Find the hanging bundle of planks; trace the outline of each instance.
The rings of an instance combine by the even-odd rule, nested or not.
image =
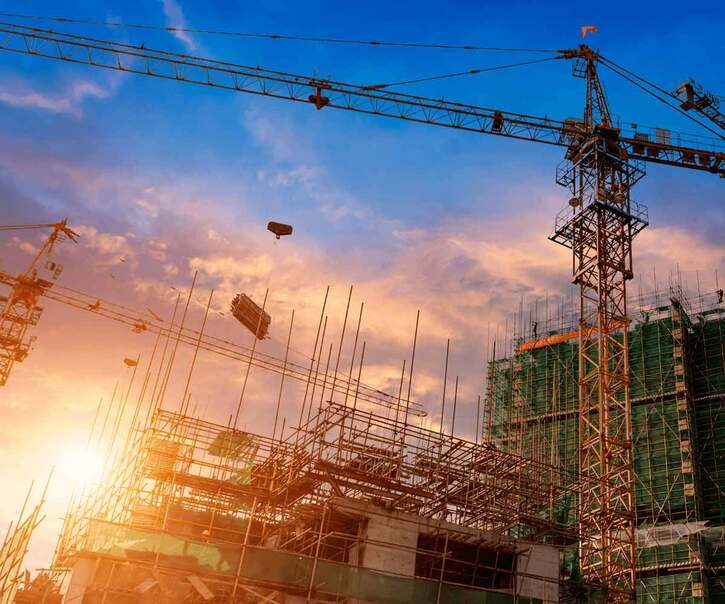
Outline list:
[[[240,293],[233,298],[230,309],[232,314],[237,320],[254,334],[257,339],[262,340],[267,337],[268,332],[271,321],[271,317],[250,298],[246,294]]]

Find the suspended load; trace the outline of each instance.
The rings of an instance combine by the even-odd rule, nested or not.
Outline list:
[[[267,224],[267,229],[275,235],[278,240],[282,236],[286,236],[291,235],[293,231],[293,226],[286,224],[272,221]]]
[[[230,310],[233,316],[256,336],[260,340],[267,338],[269,326],[271,322],[271,317],[245,294],[239,292],[232,301]]]

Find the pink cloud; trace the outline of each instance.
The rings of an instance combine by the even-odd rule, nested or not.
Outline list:
[[[45,110],[54,113],[71,115],[77,118],[82,117],[82,105],[88,99],[105,99],[112,95],[118,85],[118,77],[110,80],[111,86],[104,87],[94,82],[86,80],[79,80],[72,83],[59,93],[51,94],[32,89],[28,84],[14,84],[10,87],[0,88],[0,102],[14,107]]]

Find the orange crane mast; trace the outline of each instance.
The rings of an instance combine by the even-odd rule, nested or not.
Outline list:
[[[358,86],[330,80],[168,52],[117,42],[0,21],[0,50],[123,72],[311,104],[317,109],[333,108],[559,146],[565,148],[565,161],[557,168],[556,182],[569,190],[569,207],[557,217],[551,240],[572,249],[572,276],[580,291],[579,370],[579,461],[583,483],[595,485],[579,497],[579,523],[592,537],[580,543],[580,564],[585,579],[607,588],[609,603],[632,602],[635,596],[634,483],[631,414],[627,338],[627,282],[633,278],[632,240],[648,223],[647,208],[632,199],[631,189],[645,175],[644,165],[648,162],[708,172],[725,177],[725,136],[701,123],[718,138],[705,146],[699,139],[675,138],[668,132],[626,131],[614,124],[597,70],[600,65],[631,81],[633,75],[587,46],[559,51],[552,59],[572,60],[572,74],[586,82],[585,110],[582,119],[557,120],[390,91],[388,85]]]

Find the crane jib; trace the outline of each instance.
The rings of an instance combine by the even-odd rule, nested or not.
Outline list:
[[[559,146],[568,147],[576,140],[587,137],[587,131],[572,119],[564,121],[401,93],[266,69],[151,49],[141,46],[66,34],[4,22],[0,22],[0,50],[135,74],[311,104],[317,109],[334,108],[426,124]],[[670,144],[644,133],[634,133],[631,137],[618,135],[618,143],[625,158],[716,173],[725,178],[725,149],[714,147],[704,149],[684,144]]]

